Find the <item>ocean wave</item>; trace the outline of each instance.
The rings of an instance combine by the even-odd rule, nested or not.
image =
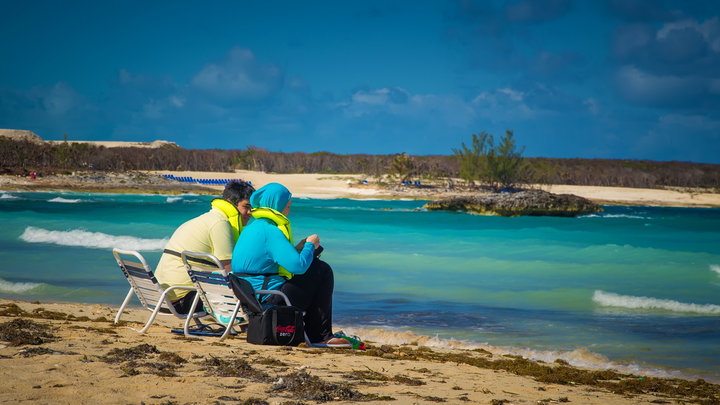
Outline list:
[[[18,199],[20,198],[11,194],[3,193],[1,194],[0,195],[0,200],[11,200]]]
[[[445,339],[434,336],[426,336],[407,331],[379,328],[364,327],[336,326],[336,330],[342,329],[349,335],[359,335],[363,340],[379,345],[385,344],[392,345],[409,345],[443,349],[474,350],[482,349],[498,356],[509,355],[521,356],[532,360],[552,363],[556,360],[562,360],[573,366],[601,370],[611,369],[626,373],[645,375],[650,375],[658,377],[684,377],[678,372],[672,372],[655,368],[647,367],[636,364],[622,364],[611,361],[607,357],[584,348],[569,350],[538,350],[523,348],[493,346],[485,343],[476,343],[451,339]]]
[[[0,279],[0,293],[6,293],[19,294],[28,292],[37,288],[43,284],[37,283],[23,282],[15,283]]]
[[[97,232],[90,232],[78,229],[67,231],[52,231],[40,228],[28,226],[20,237],[21,240],[30,243],[49,243],[64,246],[76,246],[90,248],[102,248],[107,249],[118,247],[125,249],[134,250],[150,251],[163,249],[168,240],[167,238],[161,239],[145,239],[132,236],[117,235],[113,235]]]
[[[593,301],[601,306],[618,307],[632,309],[659,309],[674,312],[693,313],[710,315],[720,314],[720,305],[705,304],[685,303],[671,300],[640,296],[628,296],[596,290],[593,295]]]
[[[580,216],[580,218],[618,218],[639,219],[649,219],[649,218],[641,216],[636,215],[622,214],[590,214],[586,215]]]
[[[178,196],[169,196],[171,197],[167,197],[166,202],[169,203],[174,203],[180,201],[182,201],[182,197]]]
[[[709,267],[711,271],[713,271],[719,275],[720,275],[720,265],[715,264],[711,264]]]
[[[68,199],[60,197],[58,197],[48,200],[49,202],[64,203],[79,203],[84,201],[86,200],[78,199]]]

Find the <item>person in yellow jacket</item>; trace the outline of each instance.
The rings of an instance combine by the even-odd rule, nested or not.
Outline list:
[[[249,200],[255,189],[249,183],[234,181],[227,184],[223,192],[222,198],[213,200],[209,211],[184,223],[173,233],[164,250],[156,270],[155,275],[159,283],[165,288],[172,286],[193,286],[180,257],[180,252],[189,251],[211,254],[218,258],[229,272],[233,250],[242,229],[248,222],[251,216],[251,208]],[[188,313],[195,295],[195,291],[179,290],[171,291],[169,297],[177,311],[184,314]]]

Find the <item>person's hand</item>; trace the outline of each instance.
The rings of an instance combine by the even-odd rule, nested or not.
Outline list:
[[[316,250],[319,247],[320,243],[320,239],[317,234],[312,234],[306,238],[306,242],[314,243],[313,244]]]

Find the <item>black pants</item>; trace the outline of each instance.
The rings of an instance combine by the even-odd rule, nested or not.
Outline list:
[[[191,311],[191,306],[196,295],[196,291],[191,291],[180,299],[172,303],[175,310],[180,314],[187,314]],[[199,301],[195,312],[204,310],[203,309],[202,301]]]
[[[334,287],[334,275],[331,267],[325,262],[316,257],[305,274],[294,276],[280,287],[280,291],[287,295],[292,305],[305,311],[305,330],[310,341],[314,343],[324,341],[332,337],[332,298]],[[285,302],[281,297],[273,295],[268,298],[268,302],[275,305],[281,305]]]

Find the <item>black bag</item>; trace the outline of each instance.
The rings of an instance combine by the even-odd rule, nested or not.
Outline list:
[[[299,308],[292,306],[277,306],[267,309],[261,313],[251,313],[247,314],[249,323],[247,330],[247,340],[249,343],[265,345],[277,345],[296,346],[304,341],[304,330],[303,313]]]

